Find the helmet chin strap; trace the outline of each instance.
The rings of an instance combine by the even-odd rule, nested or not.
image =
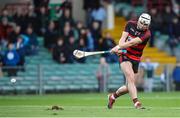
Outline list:
[[[137,29],[141,31],[142,31],[144,30],[139,27],[138,26],[137,24]]]

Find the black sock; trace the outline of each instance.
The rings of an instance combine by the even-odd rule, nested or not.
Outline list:
[[[123,95],[127,93],[128,92],[120,92],[118,95],[116,92],[113,94],[115,98],[119,98],[118,97]]]
[[[133,101],[134,105],[138,100],[138,98],[134,98]]]
[[[115,93],[117,92],[113,93],[114,97],[114,98],[118,98],[120,96]]]

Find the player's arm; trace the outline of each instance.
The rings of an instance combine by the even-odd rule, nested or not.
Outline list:
[[[119,50],[127,48],[138,44],[142,43],[142,40],[138,37],[135,38],[131,40],[126,42],[124,41],[123,40],[123,39],[119,41],[119,44],[110,51],[113,53],[117,53]]]
[[[123,49],[136,45],[140,44],[140,43],[148,41],[150,39],[151,35],[150,31],[149,30],[147,31],[143,34],[130,40],[131,41],[125,41],[119,42],[119,46],[118,44],[119,48],[119,49]]]
[[[113,48],[112,47],[111,53],[115,53],[119,52],[119,49],[122,49],[132,45],[136,43],[134,42],[132,42],[126,43],[126,39],[128,38],[128,35],[130,31],[131,25],[132,25],[131,22],[128,22],[125,27],[125,30],[123,32],[121,37],[119,41],[119,44]]]
[[[119,46],[119,49],[124,49],[138,44],[142,43],[142,40],[138,37],[135,38],[129,41],[125,42],[120,42],[118,46]]]
[[[120,44],[125,42],[127,38],[129,33],[124,31],[123,31],[122,35],[119,41],[119,45]]]
[[[128,36],[128,32],[123,31],[122,35],[119,41],[119,44],[124,43]],[[119,45],[115,46],[115,47],[111,49],[111,53],[116,53],[118,51],[119,47]]]
[[[136,37],[130,40],[131,41],[124,42],[120,42],[118,46],[119,46],[119,49],[123,49],[136,45],[146,41],[148,41],[148,38],[149,40],[151,36],[150,31],[147,31],[147,32],[139,37]]]

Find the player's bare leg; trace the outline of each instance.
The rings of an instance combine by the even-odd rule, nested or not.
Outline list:
[[[141,104],[138,99],[137,96],[137,90],[135,84],[135,75],[132,69],[132,64],[129,62],[123,62],[121,65],[121,67],[124,73],[126,78],[127,83],[126,87],[125,85],[119,88],[116,92],[109,95],[108,98],[109,99],[108,108],[110,109],[112,108],[116,98],[129,92],[129,93],[134,104],[135,108],[141,108]]]
[[[132,68],[132,64],[130,62],[126,61],[126,62],[121,63],[121,68],[125,75],[127,83],[128,83],[127,86],[129,93],[134,104],[135,108],[141,108],[141,104],[138,99],[137,96],[137,90],[135,84],[135,75]]]

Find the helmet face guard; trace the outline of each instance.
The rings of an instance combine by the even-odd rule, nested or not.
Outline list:
[[[144,30],[148,29],[151,21],[151,16],[149,14],[145,13],[141,14],[141,15],[138,20],[137,27],[139,30]]]

